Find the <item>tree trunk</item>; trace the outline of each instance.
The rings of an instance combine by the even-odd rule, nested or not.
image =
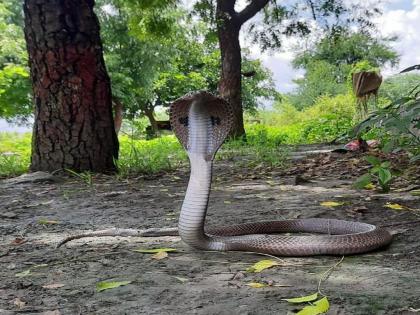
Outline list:
[[[245,135],[243,119],[243,113],[241,93],[241,50],[239,38],[239,33],[242,25],[266,6],[269,0],[253,0],[249,1],[246,7],[239,12],[235,12],[235,6],[236,0],[217,0],[216,13],[216,17],[219,43],[221,52],[221,61],[222,65],[221,78],[219,84],[219,93],[224,98],[232,105],[235,115],[233,128],[230,137],[241,137]]]
[[[154,114],[154,110],[153,106],[149,105],[143,110],[144,114],[148,119],[150,123],[150,126],[151,134],[156,135],[158,131],[157,121],[156,120]]]
[[[218,24],[218,36],[221,53],[221,76],[219,84],[219,94],[230,103],[234,111],[234,124],[230,136],[235,138],[245,135],[243,119],[243,113],[241,93],[242,84],[241,71],[241,49],[239,39],[239,32],[242,25],[234,19],[231,12],[232,6],[226,5],[226,1],[220,0],[217,9],[217,15],[222,22]]]
[[[25,0],[24,6],[25,18],[25,35],[27,44],[35,104],[35,117],[32,146],[31,170],[51,171],[68,168],[77,171],[114,172],[116,168],[114,161],[118,156],[118,142],[114,128],[110,82],[104,63],[98,21],[93,11],[94,0]]]

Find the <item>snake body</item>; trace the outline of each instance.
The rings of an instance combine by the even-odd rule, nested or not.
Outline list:
[[[212,168],[214,156],[228,134],[232,126],[233,116],[232,108],[226,101],[207,92],[200,91],[186,96],[176,101],[171,105],[170,118],[173,130],[180,141],[187,151],[189,158],[191,170],[190,177],[178,224],[178,232],[184,242],[192,247],[205,250],[228,251],[234,250],[258,252],[283,256],[303,256],[329,254],[334,255],[343,255],[363,253],[385,246],[391,242],[392,236],[387,230],[365,223],[340,220],[315,218],[303,219],[259,222],[229,226],[205,231],[204,224],[208,206],[212,175]],[[275,235],[275,233],[316,233],[320,235]]]

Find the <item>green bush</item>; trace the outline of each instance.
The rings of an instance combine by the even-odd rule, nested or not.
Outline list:
[[[328,142],[347,132],[353,125],[356,112],[356,101],[354,96],[350,93],[333,96],[322,96],[317,99],[313,105],[301,111],[299,111],[286,101],[274,105],[275,110],[269,111],[260,111],[258,118],[259,118],[262,124],[246,124],[247,138],[250,143],[266,143],[267,145],[276,146],[282,144],[298,144]]]
[[[331,141],[348,131],[354,125],[354,117],[356,112],[355,105],[355,99],[350,93],[343,95],[338,95],[334,97],[324,96],[318,98],[314,105],[308,108],[302,112],[304,125],[303,136],[306,142],[311,143]]]

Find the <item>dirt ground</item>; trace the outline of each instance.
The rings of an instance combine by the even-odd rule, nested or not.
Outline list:
[[[281,258],[280,265],[257,273],[244,272],[248,267],[262,259],[275,259],[253,253],[227,252],[204,252],[189,248],[177,237],[143,238],[139,237],[83,239],[71,242],[59,249],[54,249],[57,242],[70,234],[109,227],[140,228],[175,226],[188,179],[188,168],[173,173],[120,180],[110,176],[94,176],[92,185],[78,178],[57,176],[41,181],[0,180],[0,314],[198,314],[288,314],[302,308],[288,303],[282,299],[315,293],[321,275],[339,261],[341,257],[327,256],[304,258]],[[409,191],[419,184],[418,179],[399,180],[391,193],[383,194],[373,190],[355,191],[350,186],[358,174],[365,172],[367,165],[360,160],[360,155],[348,154],[320,153],[298,160],[293,160],[287,169],[269,169],[259,166],[250,169],[233,161],[217,161],[207,221],[208,225],[217,226],[255,221],[314,217],[347,219],[387,226],[395,235],[391,246],[379,251],[357,256],[348,256],[333,270],[329,278],[321,283],[321,289],[330,302],[329,314],[420,314],[420,209],[420,197]],[[157,261],[149,254],[137,253],[134,248],[172,247],[178,250]],[[100,292],[96,292],[96,283],[104,281],[132,281],[128,285]],[[337,201],[343,205],[329,208],[319,204],[324,201]],[[271,284],[263,288],[254,288],[247,286],[250,281]],[[396,210],[385,207],[388,202],[408,207],[401,210]]]

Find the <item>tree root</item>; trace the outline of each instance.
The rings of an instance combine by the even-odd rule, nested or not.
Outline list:
[[[110,228],[110,229],[94,231],[92,232],[82,233],[70,236],[64,239],[57,244],[56,248],[58,248],[70,241],[83,238],[92,237],[103,237],[108,236],[115,237],[119,236],[124,237],[132,236],[143,237],[148,237],[171,236],[178,236],[178,228],[164,228],[160,229],[156,228],[145,229],[145,230],[130,229]]]

